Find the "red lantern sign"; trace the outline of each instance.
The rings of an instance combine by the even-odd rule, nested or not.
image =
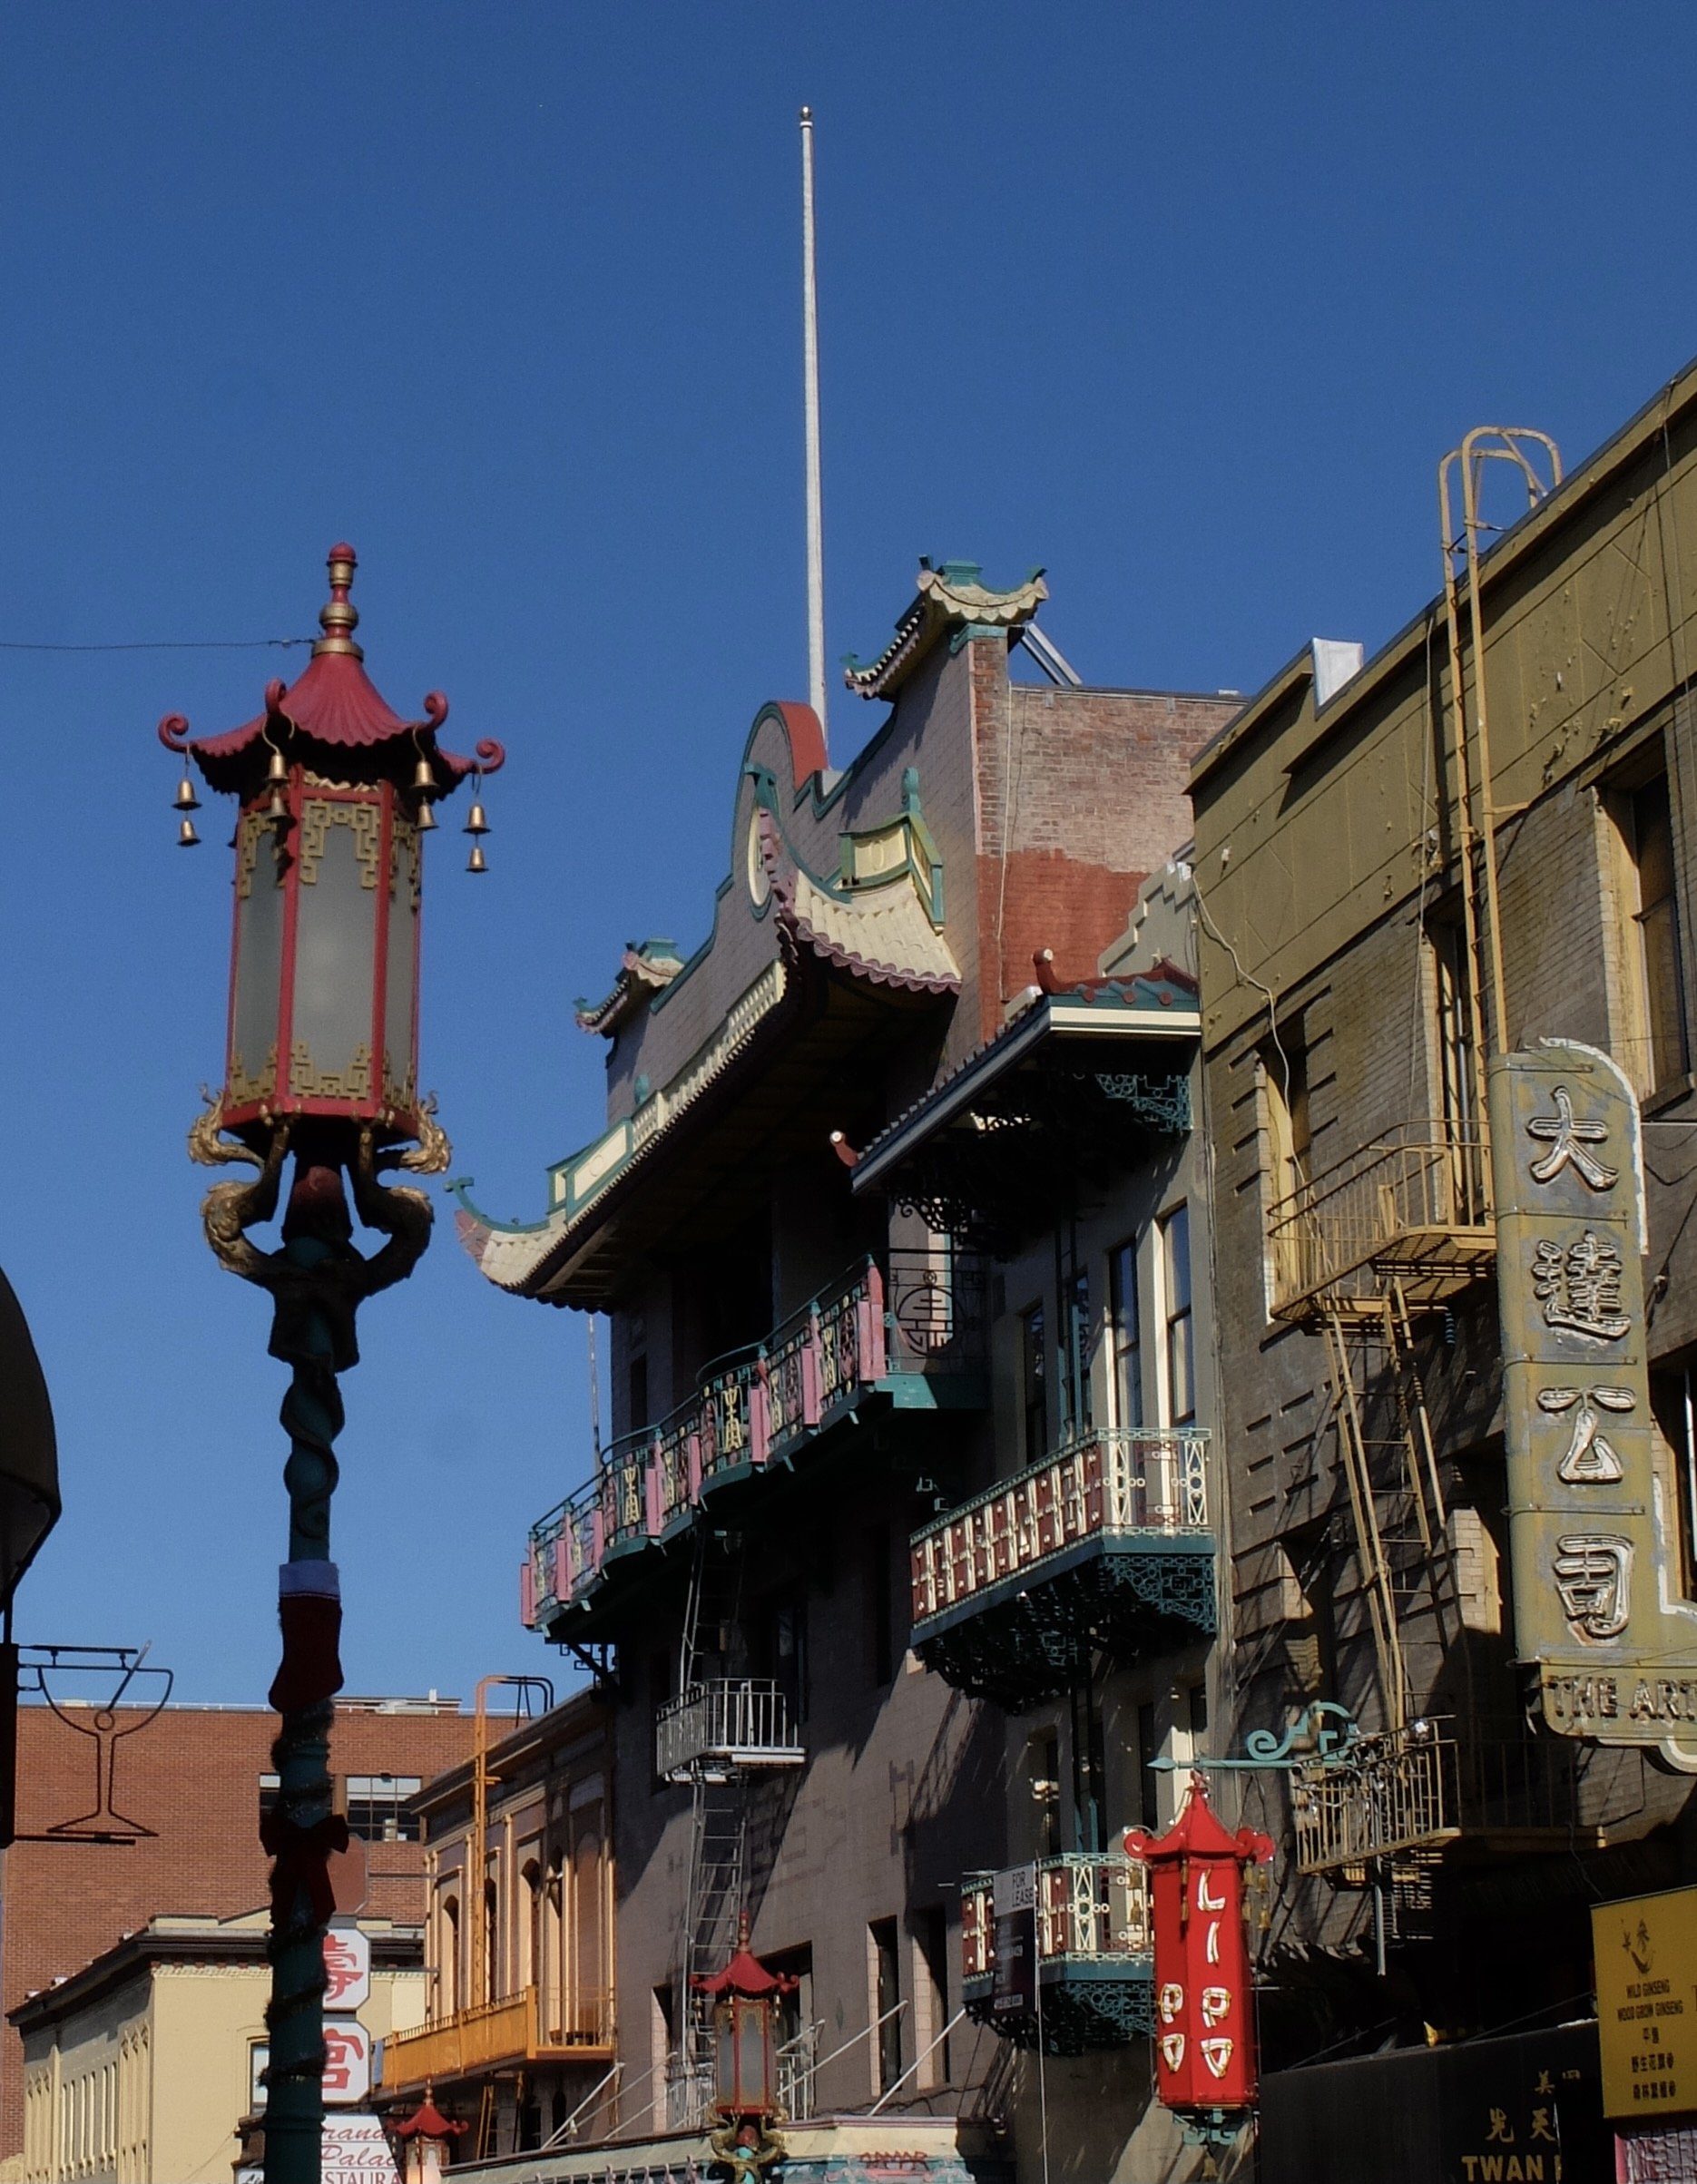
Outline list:
[[[1251,1971],[1244,1919],[1245,1866],[1271,1858],[1271,1838],[1246,1827],[1230,1835],[1210,1807],[1204,1782],[1197,1776],[1173,1827],[1158,1838],[1134,1828],[1125,1831],[1124,1848],[1151,1869],[1156,2009],[1157,2092],[1163,2104],[1174,2109],[1242,2109],[1253,2104],[1258,2084]]]

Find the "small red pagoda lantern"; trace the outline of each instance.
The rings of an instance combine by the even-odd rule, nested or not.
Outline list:
[[[740,1918],[738,1949],[721,1972],[692,1980],[694,1990],[709,1999],[712,2008],[714,2076],[713,2111],[720,2127],[709,2135],[715,2155],[731,2168],[737,2184],[749,2184],[784,2154],[784,2144],[771,2125],[783,2119],[778,2089],[774,2015],[779,1998],[794,1992],[799,1982],[793,1976],[770,1973],[749,1950],[750,1921],[745,1911]]]
[[[1150,1868],[1153,1910],[1158,2096],[1172,2109],[1221,2111],[1247,2109],[1254,2103],[1258,2083],[1251,1968],[1245,1928],[1245,1868],[1271,1858],[1274,1846],[1269,1836],[1245,1827],[1230,1835],[1211,1808],[1203,1778],[1196,1775],[1173,1827],[1157,1838],[1133,1827],[1124,1834],[1124,1850]]]
[[[392,2131],[401,2155],[403,2184],[439,2184],[453,2140],[467,2131],[467,2124],[445,2118],[434,2102],[433,2087],[427,2082],[423,2101],[412,2114],[393,2127]]]
[[[192,741],[180,714],[161,720],[161,740],[193,759],[210,787],[237,797],[235,910],[222,1128],[262,1150],[273,1121],[287,1115],[371,1126],[378,1145],[419,1137],[425,1116],[417,1092],[417,997],[422,835],[437,826],[432,806],[466,778],[497,770],[505,757],[498,742],[480,741],[474,759],[441,749],[436,739],[449,708],[440,692],[427,695],[417,721],[395,714],[365,673],[349,592],[358,559],[351,546],[338,544],[329,553],[330,594],[308,667],[291,688],[273,680],[260,716],[226,734]],[[483,870],[484,809],[476,799],[469,817],[473,870]],[[186,772],[175,802],[185,814],[199,806]],[[198,838],[186,815],[179,839],[189,847]]]

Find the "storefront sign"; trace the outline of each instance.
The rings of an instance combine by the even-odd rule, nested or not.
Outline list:
[[[991,2008],[995,2013],[1027,2013],[1035,2010],[1037,1980],[1035,1868],[1025,1865],[1002,1871],[994,1875],[993,1900],[996,1941]]]
[[[1254,2103],[1257,2081],[1252,1975],[1245,1929],[1243,1874],[1246,1865],[1271,1858],[1271,1839],[1249,1829],[1229,1834],[1210,1807],[1204,1783],[1195,1776],[1176,1825],[1159,1838],[1134,1828],[1125,1833],[1125,1850],[1149,1866],[1153,1910],[1157,2091],[1164,2106],[1185,2109],[1241,2109]]]
[[[1697,2113],[1697,1889],[1684,1889],[1592,1906],[1604,2112],[1613,2119],[1643,2120],[1653,2116]]]
[[[321,2007],[328,2013],[353,2013],[364,2006],[370,1997],[370,1944],[368,1937],[356,1926],[332,1926],[324,1935],[323,1949],[327,1982]]]
[[[1536,1050],[1500,1056],[1490,1064],[1491,1129],[1516,1652],[1539,1668],[1544,1722],[1556,1732],[1611,1745],[1657,1745],[1676,1766],[1697,1769],[1697,1611],[1679,1600],[1673,1479],[1659,1462],[1650,1398],[1643,1267],[1645,1230],[1640,1121],[1632,1089],[1609,1056],[1574,1042],[1543,1042]]]
[[[323,2099],[328,2107],[357,2106],[368,2098],[371,2085],[371,2043],[369,2034],[357,2018],[326,2018],[323,2024],[326,2055],[323,2077]]]

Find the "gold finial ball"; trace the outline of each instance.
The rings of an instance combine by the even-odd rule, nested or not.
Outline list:
[[[812,111],[809,105],[803,105],[799,111],[799,121],[805,125],[810,125],[812,119]]]

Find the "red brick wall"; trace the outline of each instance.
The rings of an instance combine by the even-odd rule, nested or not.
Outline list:
[[[118,1745],[112,1800],[117,1811],[155,1831],[153,1838],[117,1846],[19,1842],[3,1856],[4,1925],[0,1929],[0,2006],[7,2012],[27,1994],[81,1967],[155,1915],[237,1915],[266,1902],[268,1864],[258,1840],[258,1777],[270,1769],[276,1717],[268,1711],[171,1709]],[[470,1717],[348,1713],[338,1718],[331,1742],[335,1775],[393,1773],[429,1778],[470,1757]],[[18,1827],[21,1833],[40,1833],[95,1806],[94,1741],[66,1728],[45,1708],[27,1705],[19,1714]],[[416,1843],[368,1846],[369,1914],[420,1924],[424,1917],[423,1851]],[[22,2150],[22,2042],[8,2023],[0,2032],[0,2158]]]
[[[1032,955],[1045,945],[1054,950],[1055,975],[1064,984],[1095,974],[1100,954],[1123,931],[1143,879],[1189,841],[1193,823],[1185,786],[1193,756],[1240,708],[1241,700],[1173,694],[1042,688],[1006,682],[1004,650],[986,641],[971,646],[980,821],[977,886],[982,971],[979,1037],[987,1037],[1000,1025],[1005,1001],[1033,980]]]

